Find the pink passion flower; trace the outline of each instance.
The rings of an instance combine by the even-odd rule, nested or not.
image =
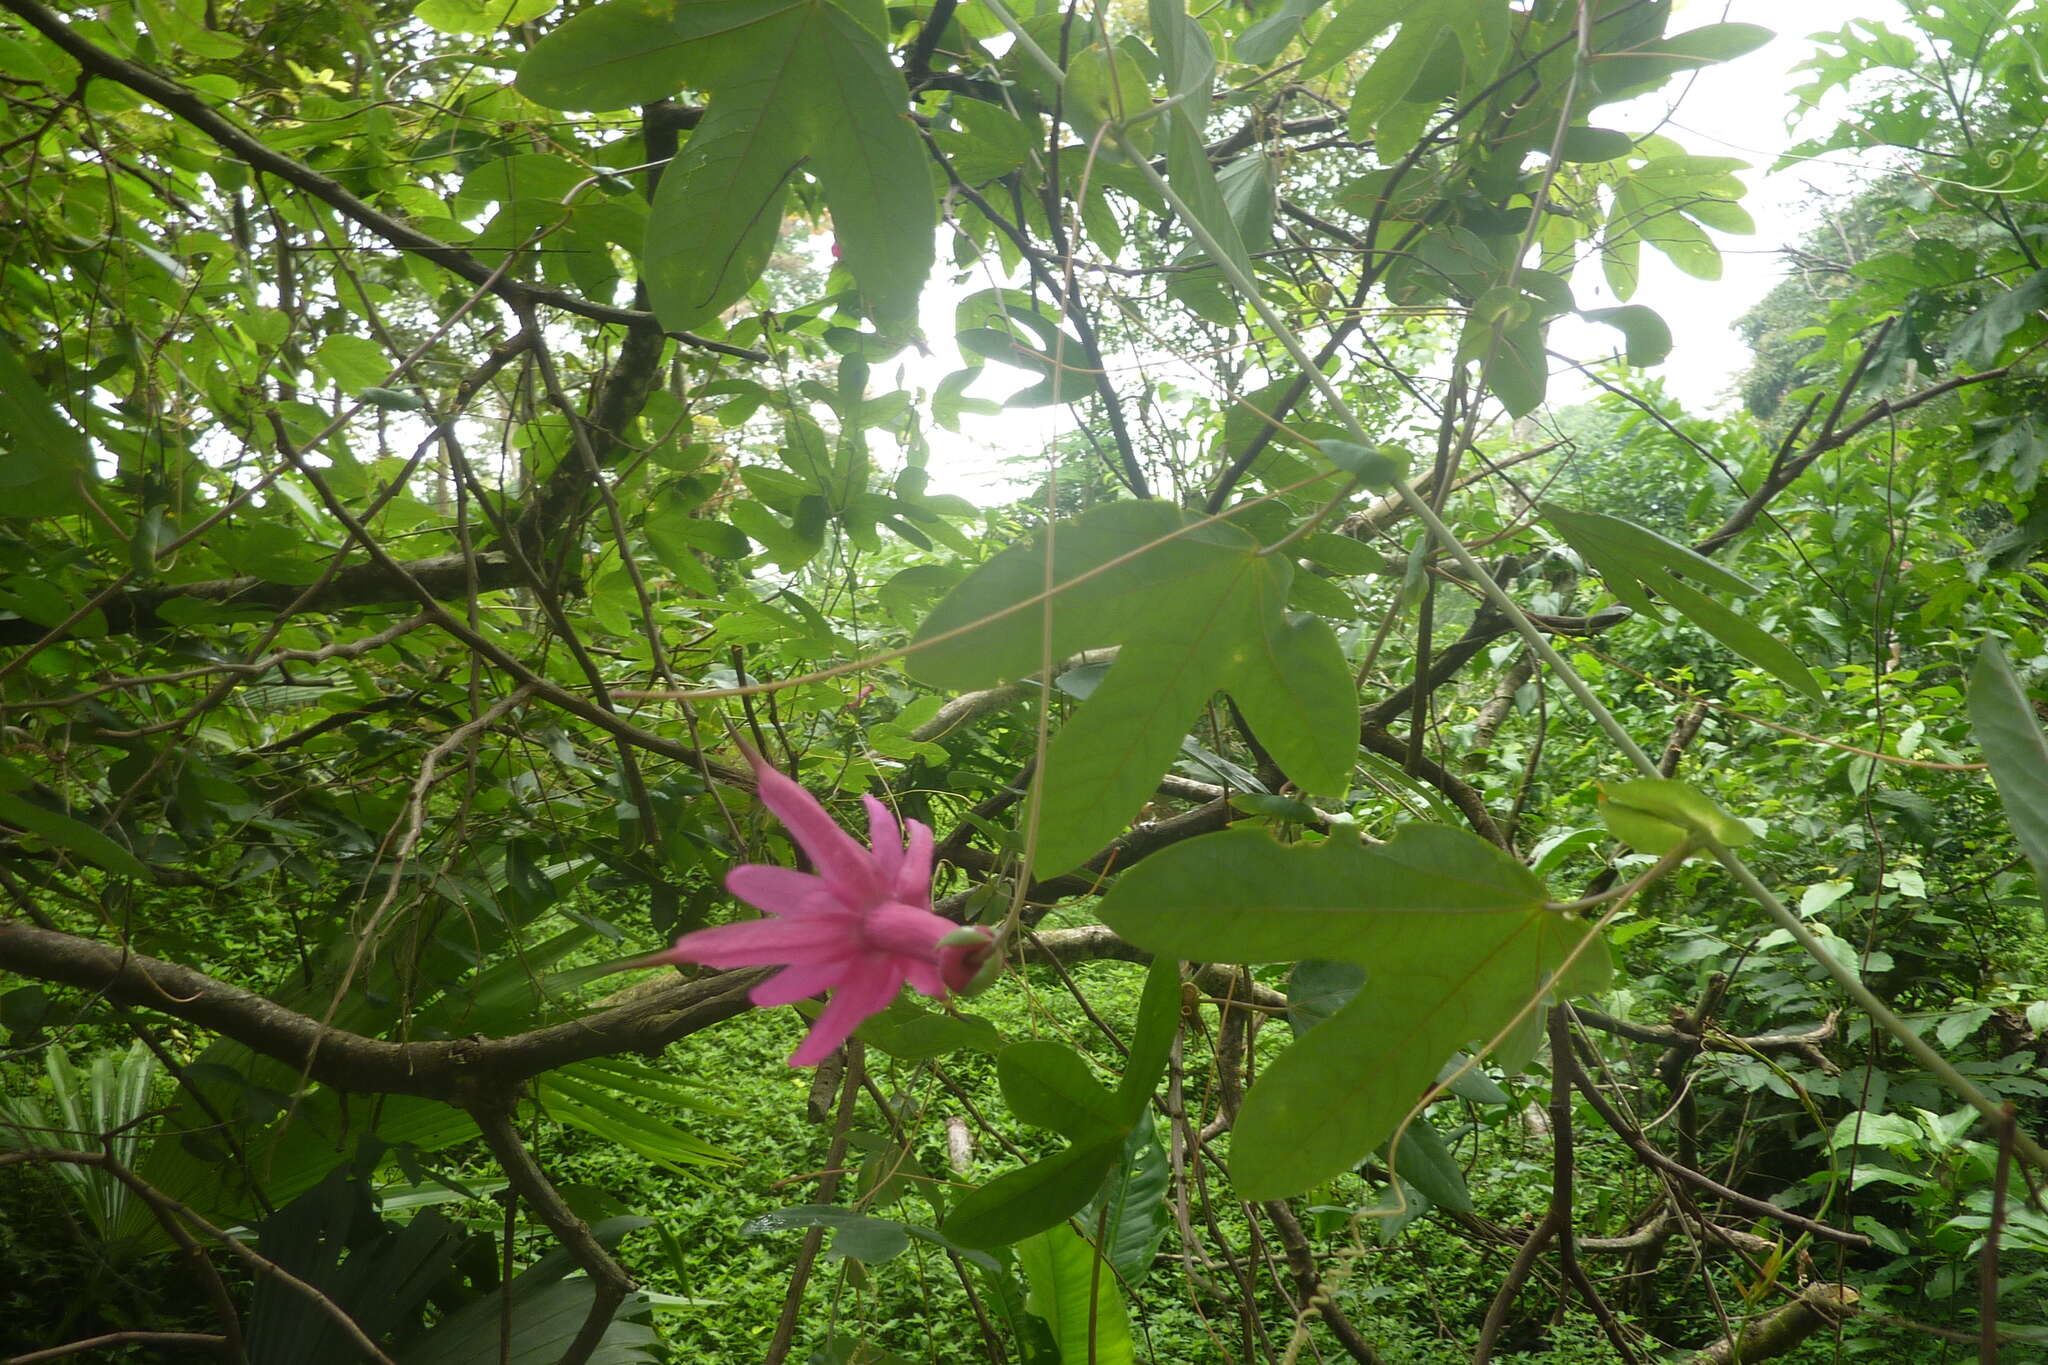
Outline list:
[[[985,929],[965,929],[931,910],[933,832],[922,822],[908,820],[908,846],[889,808],[873,796],[862,796],[870,819],[870,849],[837,825],[819,802],[750,747],[742,746],[756,777],[759,799],[781,821],[817,871],[813,874],[770,865],[742,864],[728,873],[725,886],[734,896],[764,912],[767,918],[715,926],[685,935],[667,950],[631,965],[694,963],[717,968],[780,965],[784,969],[752,988],[748,998],[759,1007],[789,1005],[829,989],[833,994],[790,1060],[790,1066],[817,1065],[848,1039],[861,1022],[888,1007],[906,982],[929,998],[967,989],[988,961],[994,941]]]

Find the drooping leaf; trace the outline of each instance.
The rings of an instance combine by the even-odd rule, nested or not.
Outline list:
[[[2034,868],[2037,888],[2048,898],[2048,743],[2034,709],[1999,645],[1988,636],[1980,646],[1969,689],[1968,702],[1972,731],[1986,755],[1997,791],[2021,848]]]
[[[1566,539],[1625,606],[1659,620],[1664,619],[1656,596],[1732,651],[1770,673],[1791,688],[1819,701],[1825,694],[1808,667],[1789,646],[1694,586],[1696,582],[1730,593],[1753,594],[1759,587],[1703,555],[1636,524],[1606,515],[1571,511],[1546,502],[1539,505],[1545,520]]]
[[[1612,308],[1584,310],[1581,315],[1587,320],[1612,326],[1622,332],[1626,345],[1626,359],[1631,366],[1646,367],[1661,364],[1671,350],[1673,339],[1669,326],[1657,312],[1643,305],[1625,305]]]
[[[1056,1154],[1009,1171],[958,1199],[941,1226],[941,1232],[962,1246],[978,1248],[1005,1247],[1061,1223],[1084,1207],[1096,1193],[1122,1151],[1123,1134],[1066,1148]]]
[[[1409,825],[1388,844],[1368,848],[1342,835],[1315,846],[1283,847],[1257,831],[1205,836],[1155,855],[1127,872],[1105,897],[1099,913],[1116,932],[1150,950],[1209,960],[1257,962],[1320,958],[1354,962],[1365,969],[1365,983],[1351,1000],[1280,1056],[1251,1089],[1233,1135],[1232,1175],[1244,1199],[1284,1198],[1348,1169],[1389,1136],[1453,1051],[1488,1044],[1517,1016],[1539,1005],[1575,954],[1583,967],[1571,983],[1579,990],[1602,979],[1606,953],[1583,922],[1545,908],[1543,886],[1521,865],[1476,837],[1447,827]]]
[[[0,762],[0,824],[9,825],[117,875],[144,880],[150,879],[149,869],[133,853],[105,833],[73,817],[34,803],[17,793],[27,780],[14,767]]]
[[[24,368],[10,341],[0,336],[0,456],[0,517],[36,517],[59,516],[86,509],[80,489],[89,488],[97,479],[83,433],[62,419],[43,389]]]
[[[1438,1206],[1457,1212],[1472,1212],[1474,1206],[1465,1182],[1463,1169],[1443,1138],[1424,1116],[1418,1115],[1399,1134],[1397,1142],[1390,1142],[1393,1171]]]
[[[1059,1347],[1061,1361],[1074,1365],[1135,1365],[1127,1311],[1113,1271],[1088,1241],[1070,1227],[1061,1224],[1017,1244],[1017,1255],[1028,1281],[1027,1309],[1047,1322]]]
[[[1181,1023],[1182,995],[1178,962],[1165,956],[1155,958],[1148,970],[1133,1029],[1125,1073],[1117,1091],[1118,1102],[1123,1106],[1129,1122],[1140,1122],[1164,1070]]]
[[[1671,851],[1693,837],[1708,836],[1732,847],[1751,843],[1755,834],[1749,826],[1731,816],[1691,785],[1674,779],[1640,778],[1601,788],[1600,809],[1611,832],[1640,851],[1660,855]]]
[[[1169,1222],[1164,1200],[1171,1174],[1167,1156],[1148,1115],[1133,1127],[1124,1144],[1121,1155],[1099,1195],[1083,1210],[1080,1221],[1090,1238],[1098,1241],[1104,1256],[1125,1287],[1136,1287],[1149,1272]]]
[[[1342,790],[1356,749],[1354,685],[1333,632],[1319,619],[1290,617],[1284,608],[1294,565],[1281,555],[1260,555],[1257,541],[1231,523],[1199,519],[1163,502],[1123,502],[1097,508],[989,561],[938,604],[918,633],[909,668],[929,684],[963,690],[1028,675],[1083,648],[1122,644],[1117,662],[1055,739],[1045,764],[1037,872],[1045,876],[1079,864],[1121,830],[1168,767],[1194,715],[1216,689],[1231,691],[1266,748],[1297,783],[1311,793]],[[1047,539],[1052,542],[1054,596],[1045,599]]]
[[[1093,1142],[1110,1133],[1120,1134],[1127,1123],[1119,1100],[1091,1075],[1084,1061],[1070,1046],[1049,1040],[1029,1040],[1006,1047],[997,1057],[998,1078],[1012,1113],[1025,1123],[1055,1131],[1078,1142]]]
[[[1215,241],[1223,256],[1249,278],[1253,263],[1206,151],[1206,128],[1215,69],[1214,55],[1203,27],[1185,11],[1182,0],[1147,0],[1152,29],[1172,106],[1161,116],[1166,126],[1168,181],[1194,217]]]

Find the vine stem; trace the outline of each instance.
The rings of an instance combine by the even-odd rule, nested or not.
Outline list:
[[[1994,1126],[2004,1123],[2003,1106],[1965,1076],[1895,1013],[1805,925],[1733,850],[1708,835],[1697,839],[1766,914],[1811,956],[1839,987],[1914,1059]],[[1662,777],[1654,762],[1606,705],[1405,477],[1395,477],[1391,488],[1491,603],[1502,612],[1535,655],[1558,677],[1619,751],[1645,777]],[[1132,168],[1163,198],[1220,272],[1245,299],[1330,406],[1354,441],[1371,445],[1372,439],[1329,377],[1316,365],[1300,335],[1261,294],[1255,283],[1117,124],[1110,132]],[[1017,40],[1019,48],[1042,67],[1050,79],[1063,86],[1066,74],[1029,36],[1002,0],[983,0],[989,10]],[[2048,1174],[2048,1152],[2024,1133],[2015,1133],[2014,1148],[2033,1168]]]

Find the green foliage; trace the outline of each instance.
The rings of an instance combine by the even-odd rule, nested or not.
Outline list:
[[[2041,197],[2048,33],[2032,11],[1920,1],[1822,37],[1801,100],[1855,105],[1798,154],[1890,149],[1806,256],[1821,271],[1759,313],[1758,419],[1688,414],[1651,377],[1685,330],[1636,298],[1644,244],[1703,279],[1749,220],[1741,164],[1630,124],[1632,100],[1763,41],[1741,23],[1674,31],[1663,1],[1362,0],[1080,9],[768,0],[303,6],[146,0],[61,11],[12,0],[0,25],[0,276],[0,1025],[0,1335],[45,1347],[128,1330],[244,1331],[251,1357],[352,1358],[340,1314],[396,1360],[1162,1360],[1465,1359],[1490,1319],[1499,1360],[1694,1356],[1814,1276],[1874,1308],[1807,1355],[1914,1351],[1898,1321],[1975,1334],[1981,1254],[1999,1238],[1998,1325],[2031,1347],[2048,1233],[1997,1181],[2048,1115],[2041,549],[2048,544]],[[740,736],[854,824],[867,797],[932,830],[940,912],[998,934],[1003,976],[974,1001],[894,1001],[820,1077],[781,1067],[801,1018],[748,1007],[749,976],[608,978],[661,942],[732,918],[731,868],[800,863],[751,798]],[[1560,413],[1551,352],[1571,314],[1609,329],[1603,396]],[[1542,1219],[1539,1275],[1607,1302],[1502,1292],[1503,1267]],[[983,440],[1030,464],[1026,499],[965,472]],[[1745,878],[1674,857],[1702,835],[1740,851]],[[1546,1056],[1540,1020],[1555,1005],[1585,1054]],[[1582,310],[1572,284],[1597,263],[1620,305]],[[1713,1176],[1674,1206],[1672,1162]],[[252,1247],[304,1286],[246,1269]]]

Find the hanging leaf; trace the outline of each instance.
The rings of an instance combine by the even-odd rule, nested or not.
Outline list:
[[[1722,591],[1747,595],[1760,591],[1758,586],[1693,550],[1628,521],[1606,515],[1571,511],[1546,502],[1539,505],[1544,519],[1572,546],[1625,606],[1661,621],[1666,619],[1652,593],[1739,656],[1757,665],[1796,691],[1819,701],[1826,694],[1802,659],[1778,637],[1758,627],[1692,585],[1698,582]]]
[[[1969,688],[1968,701],[1971,728],[1990,765],[1997,791],[2021,848],[2034,868],[2037,888],[2048,899],[2048,743],[2033,707],[1998,644],[1988,636],[1980,646]]]
[[[1126,1308],[1113,1270],[1083,1236],[1062,1224],[1019,1243],[1016,1254],[1028,1280],[1027,1309],[1048,1323],[1066,1365],[1132,1365],[1135,1359]]]
[[[1748,844],[1756,836],[1748,825],[1724,812],[1709,798],[1684,782],[1671,779],[1641,778],[1600,789],[1600,809],[1611,833],[1642,852],[1661,855],[1698,836],[1712,837],[1731,847]]]
[[[1125,1142],[1119,1160],[1097,1197],[1083,1210],[1080,1221],[1091,1237],[1098,1238],[1102,1253],[1124,1287],[1135,1288],[1150,1271],[1169,1222],[1164,1198],[1170,1182],[1170,1164],[1149,1116],[1133,1127]]]
[[[1477,837],[1443,826],[1409,825],[1388,844],[1368,848],[1342,835],[1312,846],[1285,847],[1254,830],[1205,836],[1155,855],[1123,875],[1102,902],[1100,915],[1118,934],[1153,951],[1206,960],[1250,962],[1335,959],[1364,967],[1365,987],[1273,1062],[1249,1092],[1233,1136],[1232,1171],[1241,1198],[1289,1197],[1348,1169],[1388,1138],[1453,1052],[1486,1044],[1555,988],[1574,992],[1598,987],[1607,972],[1605,950],[1583,922],[1545,908],[1543,885],[1517,862]],[[1575,953],[1578,965],[1559,980]]]
[[[1052,743],[1043,771],[1038,875],[1050,875],[1080,864],[1123,828],[1169,766],[1192,719],[1217,689],[1231,692],[1272,757],[1304,790],[1343,791],[1357,746],[1353,680],[1332,630],[1321,619],[1289,616],[1285,607],[1294,565],[1282,555],[1261,555],[1255,539],[1229,522],[1206,521],[1162,502],[1122,502],[1101,507],[1051,528],[1053,597],[1045,600],[1047,534],[997,555],[945,598],[920,628],[908,666],[917,677],[936,686],[965,690],[1035,674],[1046,656],[1058,660],[1085,648],[1121,644],[1117,662]]]

